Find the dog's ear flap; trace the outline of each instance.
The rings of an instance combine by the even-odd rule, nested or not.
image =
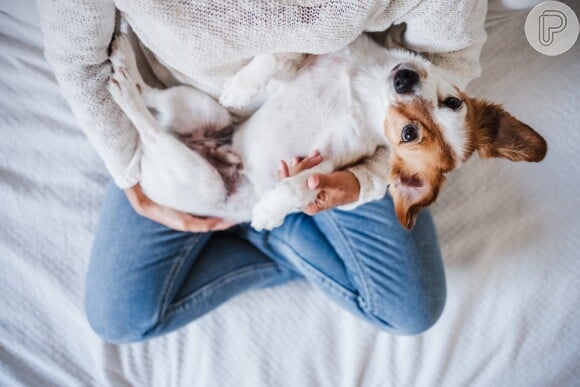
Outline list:
[[[404,173],[398,173],[394,178],[389,190],[394,202],[395,213],[401,224],[405,229],[409,230],[413,228],[416,222],[417,217],[421,208],[425,207],[432,203],[436,198],[438,194],[440,185],[442,184],[444,179],[442,176],[436,184],[417,175],[408,175]]]
[[[500,106],[483,100],[468,99],[467,125],[471,135],[474,147],[482,158],[501,157],[513,161],[520,161],[539,162],[545,157],[547,150],[546,140],[526,124],[518,120]]]

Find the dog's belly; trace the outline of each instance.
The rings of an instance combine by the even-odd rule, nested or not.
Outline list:
[[[234,151],[241,156],[244,167],[244,173],[251,181],[259,192],[274,186],[277,181],[277,167],[280,160],[290,160],[295,156],[305,156],[316,150],[320,151],[322,156],[333,161],[335,168],[343,167],[373,153],[377,144],[369,144],[368,139],[361,138],[355,130],[351,107],[350,80],[345,67],[336,68],[329,72],[325,67],[312,67],[301,72],[297,78],[274,93],[259,110],[236,130],[232,144]]]
[[[305,156],[316,150],[320,151],[324,159],[331,162],[333,169],[339,169],[373,153],[378,145],[366,136],[361,136],[357,129],[353,115],[350,77],[347,64],[339,58],[328,57],[326,63],[314,63],[301,70],[293,81],[283,86],[270,96],[259,110],[235,130],[230,148],[229,138],[221,138],[221,129],[214,133],[206,133],[207,125],[197,128],[193,134],[184,137],[185,130],[179,130],[180,138],[202,161],[189,162],[183,165],[197,165],[201,169],[210,168],[214,175],[192,180],[190,184],[184,181],[173,189],[171,195],[158,202],[177,202],[175,196],[183,197],[183,203],[173,207],[200,215],[219,216],[238,221],[250,221],[254,206],[267,190],[274,188],[278,184],[277,169],[280,160],[288,161],[295,156]],[[218,182],[223,183],[220,192],[210,192]],[[178,123],[169,120],[166,124],[168,131]]]
[[[198,129],[189,133],[178,135],[178,139],[191,149],[207,160],[212,167],[219,173],[229,195],[234,193],[240,181],[240,171],[242,167],[242,161],[240,156],[233,150],[231,146],[233,135],[234,127],[230,125],[224,128],[207,127]]]

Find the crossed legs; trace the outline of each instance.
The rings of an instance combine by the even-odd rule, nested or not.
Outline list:
[[[306,278],[337,303],[381,329],[397,334],[415,334],[426,330],[438,319],[445,301],[445,283],[442,264],[433,224],[428,213],[424,210],[412,232],[402,230],[392,210],[390,197],[360,207],[353,211],[331,210],[312,217],[297,213],[287,218],[283,226],[270,232],[256,232],[247,225],[239,225],[226,232],[198,234],[176,232],[140,216],[134,212],[121,190],[111,185],[105,198],[87,275],[85,304],[88,319],[94,330],[106,340],[114,342],[133,342],[152,338],[184,326],[214,309],[229,299],[247,290],[279,285],[293,279]]]

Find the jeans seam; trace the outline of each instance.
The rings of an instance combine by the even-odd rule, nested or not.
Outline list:
[[[186,258],[191,252],[203,235],[201,234],[193,234],[193,237],[190,243],[183,250],[176,260],[176,261],[171,270],[171,272],[163,286],[163,291],[161,299],[161,307],[158,312],[156,320],[159,322],[162,315],[164,315],[169,305],[169,295],[171,286],[174,282],[176,277]]]
[[[349,241],[344,235],[343,231],[342,231],[333,215],[333,211],[328,211],[320,214],[327,217],[338,235],[347,247],[350,253],[353,257],[353,263],[357,271],[358,271],[359,281],[362,287],[363,292],[366,297],[357,297],[359,301],[362,301],[362,305],[359,305],[373,314],[374,314],[374,306],[373,299],[366,280],[365,281],[366,275],[363,266],[359,264],[360,257],[359,256],[356,249],[354,249]]]
[[[163,323],[164,321],[173,316],[176,312],[187,309],[198,299],[203,298],[202,294],[210,292],[217,288],[232,282],[237,279],[244,276],[247,272],[264,272],[272,270],[276,271],[280,271],[275,263],[259,263],[245,266],[237,269],[208,283],[187,296],[175,304],[168,308],[163,318],[163,321],[159,321],[158,325]]]
[[[302,256],[289,244],[275,235],[270,234],[269,237],[270,237],[285,245],[294,252],[297,256],[301,258],[301,266],[306,270],[317,277],[320,283],[324,284],[327,288],[340,297],[345,300],[350,301],[354,298],[352,293],[345,289],[339,284],[319,273],[321,272],[315,268],[310,264],[306,262],[305,258]]]

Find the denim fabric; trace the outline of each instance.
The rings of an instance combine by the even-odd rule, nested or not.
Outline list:
[[[311,217],[301,213],[290,215],[281,227],[269,232],[256,232],[246,224],[236,226],[227,231],[211,233],[185,233],[174,231],[138,215],[131,207],[122,191],[111,184],[105,197],[87,274],[85,305],[88,319],[93,329],[106,340],[113,342],[131,342],[145,340],[174,330],[196,319],[245,290],[279,285],[293,279],[304,278],[312,283],[332,300],[381,329],[396,334],[418,334],[432,326],[441,314],[446,296],[444,272],[434,225],[428,211],[422,211],[414,229],[410,232],[403,230],[396,218],[390,196],[361,206],[353,211],[330,210]]]

